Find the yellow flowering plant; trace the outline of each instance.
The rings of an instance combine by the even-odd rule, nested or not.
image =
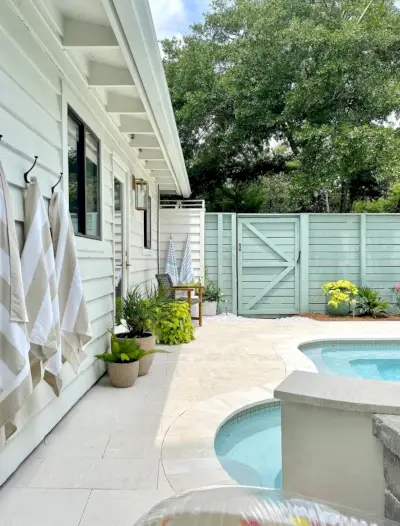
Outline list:
[[[357,286],[352,283],[348,280],[339,280],[334,282],[329,282],[322,285],[322,289],[325,296],[329,296],[328,306],[329,305],[337,309],[341,303],[348,302],[358,294],[358,290]]]

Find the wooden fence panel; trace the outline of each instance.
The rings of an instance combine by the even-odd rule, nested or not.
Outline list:
[[[205,271],[209,279],[215,281],[223,291],[225,302],[220,305],[219,310],[228,312],[237,313],[237,270],[236,256],[237,252],[236,243],[236,214],[225,214],[207,213],[205,221]]]
[[[299,241],[300,253],[300,312],[324,312],[326,308],[326,300],[321,289],[323,283],[340,279],[347,279],[359,286],[366,285],[377,289],[386,300],[393,301],[393,295],[390,291],[391,286],[400,284],[400,214],[293,214],[293,217],[300,217]],[[224,292],[227,303],[221,308],[237,314],[237,218],[235,214],[221,214],[212,213],[206,214],[205,227],[205,262],[209,277],[217,282]],[[276,235],[276,244],[285,246],[285,233],[278,224]],[[282,282],[280,292],[272,289],[269,296],[273,305],[274,297],[282,296],[286,284]],[[251,257],[255,260],[263,258],[263,254],[257,254],[257,245]],[[251,277],[252,282],[245,287],[259,287],[255,277]],[[282,231],[282,237],[279,236],[279,227]],[[285,216],[275,215],[276,219]]]

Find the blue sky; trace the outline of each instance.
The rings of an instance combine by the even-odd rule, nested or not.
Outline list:
[[[206,11],[212,0],[149,0],[152,11],[158,37],[160,40],[166,37],[179,36],[186,33],[189,25],[202,19],[202,13]],[[396,4],[400,7],[400,0],[396,0]]]
[[[202,19],[202,13],[207,10],[211,0],[150,0],[150,4],[152,11],[157,33],[159,39],[176,35],[179,36],[186,33],[189,25]]]

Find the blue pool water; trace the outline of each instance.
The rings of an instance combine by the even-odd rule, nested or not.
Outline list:
[[[400,342],[378,342],[374,341],[350,342],[325,342],[305,344],[301,348],[305,355],[313,361],[319,372],[329,374],[377,380],[396,381],[400,381]]]
[[[218,433],[215,442],[215,449],[221,463],[224,468],[234,480],[241,484],[275,488],[282,488],[281,415],[280,407],[269,407],[264,405],[251,412],[245,412],[224,425]],[[320,373],[377,380],[400,381],[400,342],[380,341],[343,342],[335,341],[333,342],[316,342],[304,345],[300,348],[314,363]]]
[[[221,463],[230,476],[240,484],[276,488],[282,488],[281,475],[282,464],[281,457],[281,411],[279,406],[270,408],[262,408],[255,412],[243,415],[236,420],[230,422],[221,428],[216,437],[215,444],[215,449]]]

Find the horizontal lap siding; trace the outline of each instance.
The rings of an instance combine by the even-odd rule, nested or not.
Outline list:
[[[224,296],[224,302],[219,307],[220,311],[236,312],[236,263],[233,263],[232,251],[236,252],[236,240],[235,231],[232,235],[232,230],[236,225],[236,216],[233,214],[222,214],[222,233],[218,236],[218,214],[210,213],[205,216],[205,266],[208,279],[216,282],[223,292]],[[219,238],[223,240],[221,253],[222,257],[220,264],[220,277],[219,274],[219,261],[218,242]]]
[[[23,229],[24,215],[22,191],[25,187],[23,174],[32,164],[35,154],[39,157],[32,175],[36,176],[47,205],[51,196],[51,188],[58,180],[63,167],[63,121],[60,72],[44,53],[21,22],[3,2],[0,8],[0,133],[4,135],[0,143],[0,157],[9,185],[13,210],[21,247],[23,243]],[[113,299],[112,192],[109,153],[104,149],[104,160],[102,168],[103,220],[103,242],[76,237],[79,262],[89,314],[92,326],[93,338],[84,351],[88,356],[80,368],[80,373],[93,363],[95,354],[106,350],[108,339],[107,330],[112,324]],[[42,382],[15,418],[19,433],[29,421],[50,403],[54,396],[48,385]],[[73,384],[76,377],[69,365],[65,364],[62,371],[63,385]]]
[[[349,216],[345,215],[311,215],[309,217],[309,310],[313,312],[324,312],[326,307],[326,301],[321,288],[325,282],[341,279],[347,279],[358,285],[360,284],[360,217],[356,215]]]
[[[152,225],[151,232],[151,250],[144,249],[144,212],[136,210],[134,200],[135,196],[134,192],[130,192],[131,196],[130,229],[130,245],[129,249],[130,269],[129,284],[131,288],[139,285],[144,289],[151,287],[155,282],[155,276],[157,273],[157,217],[158,197],[156,185],[151,180],[149,183],[149,191],[152,202],[151,221]]]
[[[189,235],[194,273],[196,279],[204,278],[204,209],[160,209],[160,274],[165,272],[166,257],[169,245],[170,236],[172,236],[174,244],[178,270],[180,272],[186,239]]]

